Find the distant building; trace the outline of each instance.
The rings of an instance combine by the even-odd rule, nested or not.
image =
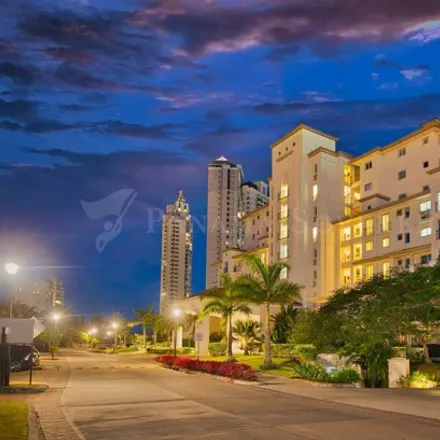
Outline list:
[[[183,192],[179,191],[177,199],[175,203],[166,207],[166,212],[163,216],[162,231],[162,252],[161,275],[160,309],[162,313],[177,300],[182,299],[191,295],[192,267],[192,250],[193,246],[192,239],[193,232],[192,227],[192,222],[188,204],[183,197]]]
[[[217,269],[212,265],[221,260],[222,253],[225,249],[232,248],[241,248],[243,241],[243,233],[239,219],[242,207],[242,193],[241,188],[243,180],[243,171],[241,165],[232,164],[226,157],[221,156],[210,164],[208,168],[208,191],[207,214],[207,249],[206,272],[206,287],[210,288],[215,286],[217,281]]]
[[[27,305],[42,313],[49,311],[55,308],[64,308],[64,287],[61,281],[55,278],[53,278],[46,280],[40,280],[30,283],[21,285],[14,294],[14,300]]]
[[[242,216],[261,207],[267,204],[269,200],[269,188],[268,184],[262,181],[256,182],[244,182],[242,185]]]

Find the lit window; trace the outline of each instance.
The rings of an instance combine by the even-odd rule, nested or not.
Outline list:
[[[374,248],[374,242],[372,241],[367,241],[365,247],[367,252],[368,251],[372,251]]]
[[[374,224],[373,219],[367,219],[365,223],[365,235],[370,236],[368,235],[373,235],[374,231]]]
[[[351,251],[350,247],[345,247],[343,251],[343,262],[349,262],[351,259]]]
[[[431,227],[427,227],[422,229],[421,228],[420,235],[422,237],[428,236],[432,234],[432,229]]]
[[[402,156],[406,155],[406,148],[401,148],[403,149],[399,149],[398,152],[398,157],[402,157]]]
[[[282,184],[280,190],[280,199],[288,196],[288,185],[286,184]]]
[[[343,239],[344,241],[352,239],[351,238],[351,228],[350,226],[343,228]]]
[[[281,245],[280,243],[280,253],[279,257],[280,259],[284,259],[288,257],[288,247],[286,243],[282,243]]]
[[[317,242],[318,234],[318,229],[316,226],[312,228],[312,239],[313,243],[316,243]]]
[[[361,281],[362,279],[362,267],[360,266],[356,266],[354,269],[354,281],[357,282]]]
[[[383,275],[387,277],[388,276],[390,275],[391,266],[390,262],[384,262],[382,265],[382,269]]]
[[[431,202],[430,200],[422,203],[420,203],[420,212],[423,212],[431,210]]]
[[[381,220],[382,232],[385,232],[390,230],[390,219],[389,214],[383,214]]]
[[[349,269],[345,269],[343,273],[343,284],[350,284],[351,282],[351,270]]]
[[[364,190],[366,191],[370,191],[372,188],[372,183],[368,183],[364,185]]]
[[[287,218],[288,214],[288,205],[286,204],[282,204],[280,208],[280,219],[282,219]]]
[[[389,247],[390,245],[390,241],[389,237],[386,237],[382,239],[382,247],[385,248]]]
[[[368,281],[369,280],[374,277],[374,267],[373,265],[369,265],[365,267],[365,277]]]
[[[313,201],[316,201],[317,200],[318,192],[318,185],[314,184],[316,185],[313,185],[312,190],[312,197]]]
[[[354,258],[356,260],[358,260],[362,258],[362,245],[360,244],[353,246]]]
[[[284,239],[288,237],[288,226],[287,222],[285,222],[281,224],[280,229],[280,239]]]
[[[288,275],[288,272],[286,267],[285,267],[281,270],[280,275],[280,279],[286,279]]]
[[[363,236],[362,235],[362,223],[357,223],[359,224],[354,225],[353,230],[353,234],[355,238]]]

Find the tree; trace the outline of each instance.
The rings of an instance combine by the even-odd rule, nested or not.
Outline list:
[[[261,346],[260,323],[252,320],[244,321],[239,320],[234,323],[233,328],[234,339],[239,340],[240,348],[244,351],[244,355],[249,355],[251,351],[260,346]]]
[[[232,318],[235,313],[240,313],[249,314],[251,310],[241,292],[238,290],[236,282],[234,282],[229,274],[225,273],[221,276],[222,283],[222,287],[208,290],[204,292],[201,296],[202,299],[208,298],[209,300],[205,305],[202,311],[202,316],[206,316],[212,313],[220,314],[226,325],[227,353],[228,357],[232,358],[233,354],[232,349],[233,335]]]
[[[291,333],[297,319],[298,313],[298,308],[294,304],[290,304],[286,306],[282,305],[280,312],[273,316],[272,315],[273,328],[271,336],[272,342],[279,344],[286,344]]]
[[[288,263],[277,263],[270,265],[266,265],[259,256],[251,254],[243,257],[246,264],[251,270],[251,274],[240,277],[236,282],[239,293],[251,303],[263,305],[265,310],[264,341],[264,367],[269,368],[272,364],[271,349],[270,345],[271,341],[270,314],[270,305],[289,304],[301,299],[299,286],[286,280],[281,280],[280,276],[283,269],[289,269]]]
[[[147,328],[152,325],[152,321],[153,321],[156,314],[152,306],[148,306],[145,310],[136,309],[135,312],[136,319],[142,326],[143,340],[142,344],[144,349],[146,348],[147,342]]]
[[[199,315],[198,314],[186,313],[184,319],[183,327],[188,333],[188,347],[192,346],[191,345],[191,342],[194,338],[196,327],[196,323],[197,323],[199,319]]]

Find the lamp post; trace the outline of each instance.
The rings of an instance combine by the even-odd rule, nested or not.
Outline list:
[[[117,322],[113,322],[112,325],[112,326],[114,330],[114,350],[116,350],[117,344],[117,329],[119,325]]]
[[[12,262],[10,262],[5,264],[4,268],[8,275],[12,276],[17,274],[19,267],[18,265]],[[12,287],[10,292],[9,311],[9,318],[13,318],[13,291]]]
[[[174,338],[174,357],[177,357],[177,324],[178,320],[181,315],[181,310],[177,308],[175,308],[174,310],[173,308],[174,327],[174,332],[173,330],[174,336],[173,334]]]
[[[58,326],[58,322],[60,321],[62,317],[61,313],[55,311],[52,315],[52,319],[54,324],[54,328],[53,330],[51,340],[52,338],[51,356],[53,360],[55,356],[55,352],[58,348],[59,344],[59,338],[57,330]]]
[[[89,338],[88,339],[89,345],[92,345],[93,337],[97,332],[97,329],[95,328],[93,328],[89,330],[88,335]]]

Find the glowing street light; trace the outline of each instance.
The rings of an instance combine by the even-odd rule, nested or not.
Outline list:
[[[61,314],[56,312],[54,312],[52,316],[52,318],[54,322],[58,322],[61,318]]]
[[[91,335],[95,335],[97,333],[97,329],[95,328],[93,328],[89,330],[88,334]]]
[[[181,316],[181,312],[182,313],[180,309],[179,308],[175,308],[174,310],[173,308],[173,316],[177,318],[177,317]]]
[[[20,267],[16,264],[12,262],[8,262],[10,263],[6,263],[4,267],[6,272],[10,275],[14,275],[18,272],[19,268]]]

